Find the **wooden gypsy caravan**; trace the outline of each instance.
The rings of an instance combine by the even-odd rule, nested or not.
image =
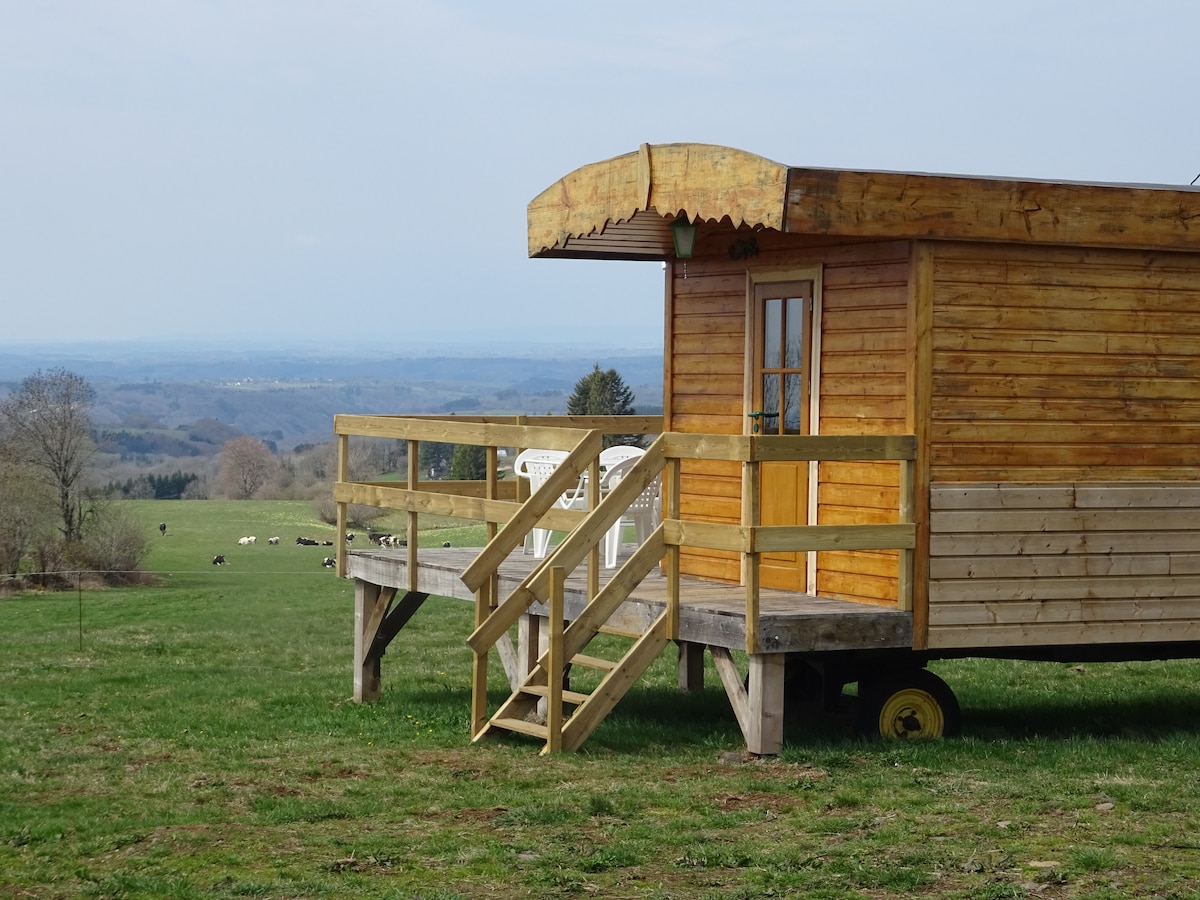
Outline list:
[[[334,499],[407,508],[413,529],[407,551],[342,553],[342,571],[357,579],[356,697],[377,695],[382,650],[429,592],[476,600],[474,734],[506,729],[538,735],[549,749],[578,746],[662,648],[679,646],[681,685],[696,686],[707,647],[752,752],[778,751],[786,702],[807,692],[832,697],[857,680],[861,727],[891,735],[952,733],[959,713],[951,689],[923,667],[929,659],[982,655],[1067,661],[1200,656],[1200,230],[1200,192],[1186,187],[1088,184],[789,167],[728,147],[676,144],[652,146],[572,171],[533,200],[528,210],[531,257],[664,261],[665,380],[663,420],[611,423],[552,418],[443,420],[340,416],[335,427],[344,445],[352,434],[477,443],[495,448],[548,446],[571,452],[558,480],[525,498],[518,483],[420,483],[414,465],[404,486],[351,482],[343,462]],[[555,499],[584,472],[599,482],[596,458],[604,432],[661,431],[630,479],[580,512],[555,509]],[[658,478],[662,524],[612,572],[600,567],[598,544],[632,496]],[[450,511],[488,521],[491,539],[482,552],[415,550],[418,514]],[[496,647],[514,692],[498,712],[486,709],[487,650]],[[540,522],[569,532],[545,561],[521,554],[523,536]],[[622,660],[606,662],[584,652],[595,634],[628,634],[633,644]],[[564,675],[592,667],[601,672],[590,692],[563,687]],[[746,651],[744,677],[731,651]]]

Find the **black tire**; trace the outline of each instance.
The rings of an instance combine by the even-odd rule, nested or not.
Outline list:
[[[961,732],[961,711],[953,691],[940,677],[922,667],[885,671],[859,681],[857,727],[860,734],[867,737],[881,737],[889,739],[953,737]]]

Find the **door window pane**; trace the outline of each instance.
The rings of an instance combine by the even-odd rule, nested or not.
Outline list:
[[[776,299],[765,300],[763,320],[763,368],[780,368],[780,353],[783,305],[782,300]],[[764,403],[764,408],[772,408]]]
[[[789,374],[784,377],[784,389],[781,434],[801,434],[803,389],[801,376],[797,374]]]
[[[779,421],[780,403],[780,375],[764,373],[763,378],[763,400],[762,409],[763,415],[760,421],[760,432],[766,434],[777,433]]]
[[[806,297],[794,297],[787,300],[785,359],[783,367],[794,369],[801,368],[804,357],[803,337],[804,333],[804,316]]]

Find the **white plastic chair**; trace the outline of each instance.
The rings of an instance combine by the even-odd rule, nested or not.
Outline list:
[[[567,451],[536,449],[529,449],[521,452],[514,461],[514,475],[529,479],[531,494],[538,490],[568,455]],[[581,476],[576,487],[563,493],[555,503],[562,509],[587,509],[586,473]],[[531,539],[535,558],[542,559],[547,555],[551,537],[551,531],[543,528],[533,528],[524,548],[527,552]]]
[[[615,568],[616,563],[625,525],[633,525],[636,530],[636,539],[639,547],[659,523],[661,511],[660,498],[660,478],[655,478],[635,499],[605,536],[605,568]],[[645,452],[641,448],[622,446],[605,449],[600,456],[600,464],[605,470],[602,480],[602,491],[607,492],[617,485]]]

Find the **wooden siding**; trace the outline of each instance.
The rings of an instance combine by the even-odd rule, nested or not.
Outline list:
[[[1200,476],[1200,462],[1194,449],[1200,441],[1200,261],[1192,254],[971,244],[937,244],[934,253],[931,422],[928,453],[932,482],[1192,480]]]
[[[1035,646],[1155,641],[1200,640],[1200,485],[1172,483],[1072,483],[939,484],[931,490],[930,584],[928,646],[934,649]]]
[[[906,433],[907,284],[910,250],[908,242],[868,243],[798,247],[796,238],[761,232],[754,236],[761,252],[751,260],[755,271],[822,266],[822,299],[819,432],[825,434]],[[751,236],[747,229],[706,236],[691,261],[674,264],[667,320],[666,428],[677,431],[740,434],[744,431],[745,332],[747,263],[731,259],[727,250],[733,240]],[[894,523],[897,519],[898,466],[894,463],[824,463],[819,466],[818,522]],[[896,603],[897,553],[818,553],[817,591],[822,595],[884,605]],[[680,514],[699,521],[729,523],[739,521],[741,472],[737,464],[683,463]],[[685,573],[734,583],[740,578],[738,557],[716,551],[684,551],[681,562]]]

